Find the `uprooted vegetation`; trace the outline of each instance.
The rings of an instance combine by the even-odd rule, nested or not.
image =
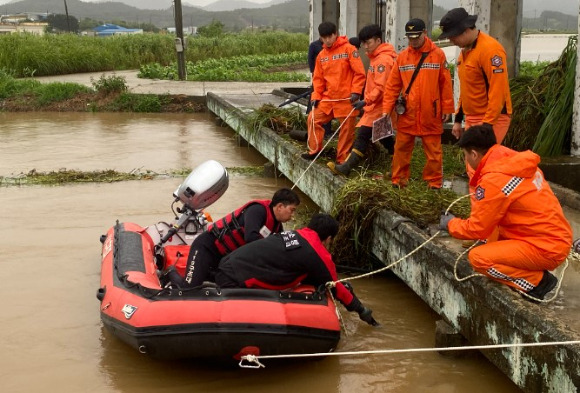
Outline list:
[[[185,177],[193,170],[189,168],[183,168],[163,173],[159,173],[151,170],[141,169],[135,169],[129,172],[122,172],[110,169],[106,170],[84,171],[69,169],[62,169],[54,171],[40,172],[33,169],[26,173],[21,173],[9,176],[0,176],[0,186],[46,185],[63,185],[73,183],[107,183],[134,180],[151,180],[160,177]],[[228,173],[243,176],[261,176],[263,173],[263,167],[259,166],[247,166],[245,167],[233,167],[227,168]]]

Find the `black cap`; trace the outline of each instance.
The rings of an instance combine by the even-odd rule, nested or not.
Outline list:
[[[474,27],[477,19],[477,15],[469,15],[465,9],[460,7],[461,8],[455,8],[451,10],[444,15],[440,21],[440,26],[442,33],[439,37],[440,39],[458,36],[463,33],[466,29]]]
[[[354,36],[349,38],[349,43],[354,46],[358,49],[360,49],[361,43],[360,39],[358,37]]]
[[[405,28],[405,33],[407,37],[411,38],[415,38],[419,37],[422,32],[426,29],[425,24],[423,20],[417,18],[413,18],[406,23]]]

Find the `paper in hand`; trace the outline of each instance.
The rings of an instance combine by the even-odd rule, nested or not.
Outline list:
[[[372,142],[374,143],[386,137],[390,137],[394,134],[391,119],[392,118],[388,115],[382,117],[378,119],[373,122],[372,133]]]

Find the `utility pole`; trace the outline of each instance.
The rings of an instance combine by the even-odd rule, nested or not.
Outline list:
[[[176,47],[177,57],[178,74],[179,80],[185,80],[185,44],[183,34],[182,7],[181,0],[174,0],[174,12],[175,18],[176,36],[175,43]]]
[[[64,0],[65,11],[67,23],[67,29],[70,34],[71,31],[70,26],[70,22],[69,17],[67,4],[66,0]]]

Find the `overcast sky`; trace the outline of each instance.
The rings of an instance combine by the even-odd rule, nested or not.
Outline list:
[[[217,0],[182,0],[182,3],[188,3],[193,5],[204,6],[211,3],[215,2]],[[247,0],[256,3],[265,3],[271,1],[269,0]],[[0,5],[3,4],[10,3],[8,2],[13,2],[15,0],[0,0]],[[100,0],[81,0],[79,1],[88,2],[96,2]],[[163,1],[171,4],[173,2],[170,0],[165,0]],[[121,1],[119,0],[109,0],[112,1]]]
[[[534,15],[539,15],[542,11],[547,9],[561,12],[569,14],[577,14],[579,11],[579,0],[523,0],[524,6],[524,17],[534,17]],[[458,6],[458,0],[434,0],[434,4],[450,9]],[[216,0],[182,0],[182,3],[188,3],[193,5],[204,6],[215,1]],[[257,3],[265,3],[271,0],[247,0]],[[0,0],[0,4],[10,3],[13,0]],[[98,0],[80,0],[87,2],[94,2]],[[172,0],[162,0],[171,4]]]

